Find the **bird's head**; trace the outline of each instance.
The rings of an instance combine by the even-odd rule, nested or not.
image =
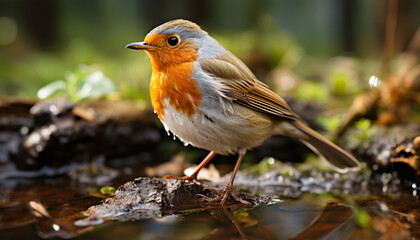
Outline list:
[[[155,28],[147,34],[143,42],[137,42],[128,44],[126,48],[146,51],[151,58],[152,62],[153,68],[159,69],[162,67],[169,65],[195,61],[199,55],[199,48],[206,45],[203,44],[207,38],[212,38],[196,24],[190,21],[178,19],[178,20],[169,21]]]

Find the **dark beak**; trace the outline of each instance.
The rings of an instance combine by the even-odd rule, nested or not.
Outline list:
[[[136,43],[131,43],[127,45],[126,44],[126,48],[128,48],[138,50],[149,50],[154,48],[158,48],[156,46],[148,45],[148,43],[146,42],[134,42]]]

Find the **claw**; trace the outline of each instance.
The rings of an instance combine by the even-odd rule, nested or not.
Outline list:
[[[243,204],[247,205],[251,205],[251,203],[238,197],[237,195],[232,192],[231,191],[230,196],[231,196],[237,201]]]
[[[202,194],[197,194],[197,196],[199,196],[203,198],[208,201],[213,201],[214,198],[212,198]]]
[[[246,205],[251,205],[251,203],[245,200],[241,199],[235,194],[232,191],[232,185],[240,164],[244,155],[244,153],[239,155],[229,182],[223,191],[219,191],[212,188],[204,188],[207,190],[211,191],[212,193],[219,194],[219,196],[212,198],[207,197],[200,194],[205,199],[212,202],[221,200],[221,201],[220,205],[223,206],[230,195],[234,200]]]
[[[222,194],[223,191],[217,190],[213,188],[207,187],[203,189],[206,190],[207,190],[215,194]]]
[[[210,202],[221,201],[220,205],[224,207],[225,203],[229,196],[230,196],[235,200],[243,204],[247,205],[251,205],[251,203],[238,197],[237,195],[233,193],[231,188],[227,186],[223,191],[218,190],[211,188],[205,188],[205,190],[208,190],[212,192],[212,193],[219,194],[219,196],[213,198],[209,197],[206,196],[202,194],[198,194],[198,196],[200,196],[204,198],[206,200]]]
[[[163,176],[163,179],[174,179],[186,181],[197,181],[197,179],[196,175],[195,175],[180,177],[175,176],[171,175],[167,175]]]

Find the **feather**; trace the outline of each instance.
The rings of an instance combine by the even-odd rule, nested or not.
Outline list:
[[[290,108],[284,100],[270,89],[267,85],[257,79],[247,66],[239,59],[230,52],[226,52],[226,53],[217,58],[208,58],[199,60],[199,64],[203,70],[223,83],[226,87],[224,91],[224,96],[228,98],[228,100],[233,101],[241,105],[257,111],[278,117],[294,120],[300,119]]]

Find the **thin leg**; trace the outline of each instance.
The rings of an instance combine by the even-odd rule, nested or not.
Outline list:
[[[192,181],[197,180],[197,176],[201,169],[205,167],[211,160],[216,154],[214,151],[211,151],[203,160],[197,167],[197,168],[192,175],[188,176],[181,177],[177,177],[170,175],[165,175],[163,178],[165,179],[172,178],[176,179]]]
[[[231,176],[230,180],[223,191],[221,193],[218,197],[213,198],[209,198],[205,196],[201,195],[202,196],[206,198],[207,200],[212,201],[217,201],[221,200],[221,206],[223,206],[229,196],[232,196],[235,200],[244,204],[250,204],[249,202],[241,199],[232,192],[232,188],[235,177],[240,165],[242,160],[244,156],[243,154],[239,154],[238,158]],[[212,192],[217,192],[213,190]]]

